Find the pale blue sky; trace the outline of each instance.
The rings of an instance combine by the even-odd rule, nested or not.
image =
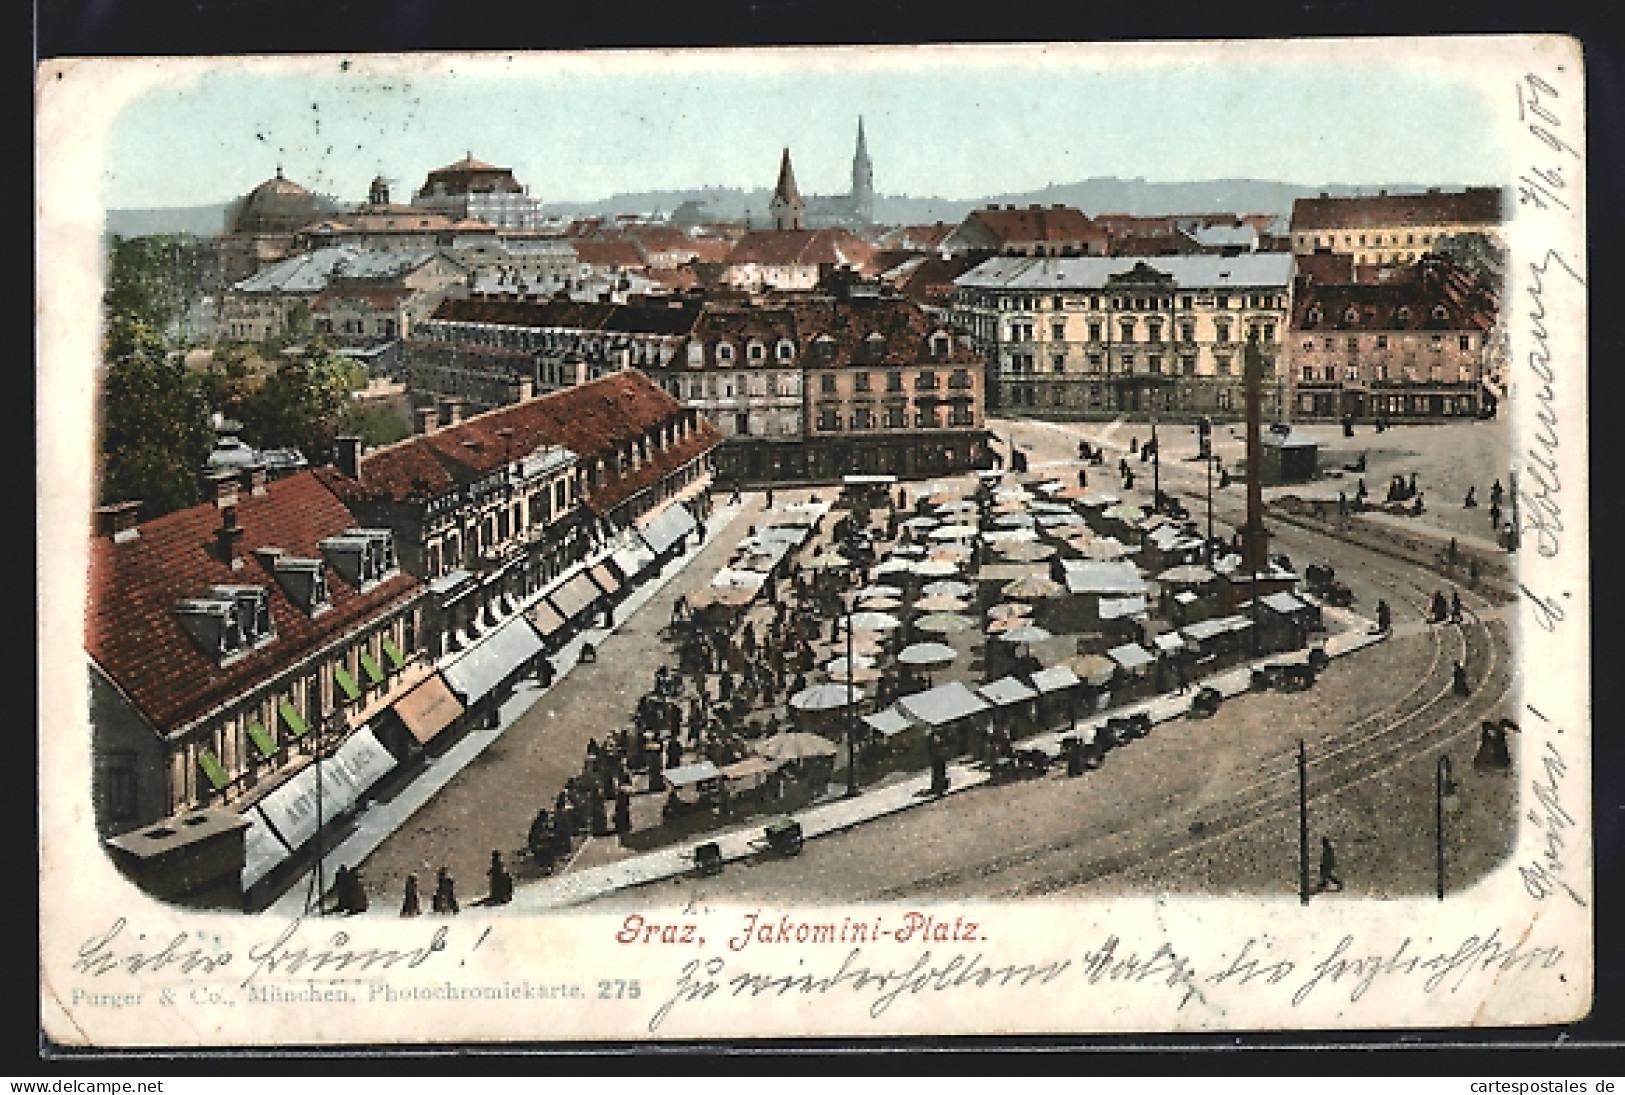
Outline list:
[[[870,65],[851,54],[831,54],[810,66],[717,51],[679,60],[652,54],[608,72],[586,70],[579,61],[507,68],[498,58],[436,72],[379,74],[364,60],[321,59],[306,73],[271,72],[239,60],[139,96],[116,118],[107,148],[103,198],[113,208],[204,204],[238,197],[283,165],[289,178],[346,200],[362,201],[372,175],[383,172],[403,201],[431,169],[472,153],[514,171],[544,201],[590,200],[625,191],[696,186],[772,186],[781,147],[790,145],[803,193],[845,192],[858,114],[865,117],[879,192],[966,199],[1109,175],[1167,181],[1243,176],[1303,183],[1469,183],[1497,181],[1506,171],[1500,108],[1461,68],[1425,64],[1413,56],[1349,66],[1307,56],[1254,54],[1245,70],[1165,56],[1152,62],[1090,61],[1090,55],[978,57],[973,65]]]

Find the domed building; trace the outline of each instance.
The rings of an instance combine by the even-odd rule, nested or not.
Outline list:
[[[230,285],[288,257],[296,248],[295,234],[306,227],[320,222],[326,214],[321,201],[305,187],[285,177],[279,165],[275,177],[262,183],[242,199],[229,214],[227,234],[221,240],[222,284]]]
[[[236,213],[231,230],[234,234],[251,235],[290,234],[321,219],[323,215],[314,195],[303,186],[285,178],[280,165],[275,177],[259,185],[244,198]]]

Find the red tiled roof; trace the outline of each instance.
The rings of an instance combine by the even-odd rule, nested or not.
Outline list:
[[[727,259],[730,265],[786,266],[791,265],[813,266],[827,264],[860,266],[869,260],[876,249],[849,231],[839,227],[813,230],[803,229],[753,231],[745,234],[733,248]]]
[[[358,481],[326,469],[323,478],[340,497],[352,500],[421,501],[492,472],[512,457],[551,446],[565,446],[587,462],[606,456],[664,422],[687,412],[685,407],[636,369],[626,369],[596,380],[487,412],[430,434],[415,436],[363,456]],[[641,488],[622,485],[638,476],[620,477],[610,473],[587,497],[588,506],[600,511]],[[702,417],[693,438],[694,457],[722,441],[714,427]],[[507,438],[496,431],[512,430]]]
[[[643,254],[632,240],[623,239],[572,239],[570,242],[580,262],[597,266],[641,267],[645,264]]]
[[[215,504],[198,505],[140,525],[138,538],[118,544],[105,535],[92,539],[85,650],[160,732],[177,728],[260,683],[293,662],[421,590],[419,581],[402,572],[363,594],[329,569],[330,610],[312,618],[283,594],[276,580],[251,554],[256,547],[280,547],[295,557],[320,558],[319,540],[358,526],[356,519],[314,473],[307,471],[269,482],[264,495],[238,494],[237,523],[244,531],[238,546],[243,568],[234,571],[216,555],[215,534],[223,519]],[[265,586],[276,639],[223,669],[198,649],[171,610],[177,600],[200,596],[214,584]]]
[[[1496,297],[1451,263],[1429,259],[1413,266],[1385,269],[1383,281],[1320,283],[1307,279],[1300,280],[1293,297],[1292,330],[1298,332],[1361,330],[1386,331],[1410,330],[1483,331],[1495,326],[1498,304]],[[1310,318],[1318,311],[1318,319]]]
[[[1497,187],[1478,187],[1456,192],[1432,191],[1421,194],[1396,194],[1368,196],[1299,198],[1294,201],[1291,222],[1292,231],[1301,231],[1454,223],[1496,225],[1502,222],[1502,190]]]
[[[1104,242],[1107,234],[1085,214],[1073,207],[976,210],[967,216],[967,221],[977,221],[1003,243],[1034,241],[1089,241]]]

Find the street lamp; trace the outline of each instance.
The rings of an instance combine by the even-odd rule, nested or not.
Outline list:
[[[848,597],[845,625],[847,698],[846,709],[848,756],[848,776],[846,798],[857,797],[858,789],[855,749],[857,728],[854,689],[855,678],[854,647],[854,629],[852,623],[852,614],[856,599],[855,594]]]
[[[1436,887],[1438,899],[1442,901],[1445,896],[1445,867],[1444,824],[1446,812],[1453,814],[1459,810],[1460,803],[1457,783],[1453,780],[1451,763],[1449,755],[1440,755],[1436,769]]]

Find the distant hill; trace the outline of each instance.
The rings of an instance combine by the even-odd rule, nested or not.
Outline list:
[[[110,209],[107,214],[106,233],[126,238],[186,233],[201,236],[219,235],[227,229],[227,223],[241,200],[197,206],[138,209]],[[346,207],[337,198],[317,193],[316,202],[325,213],[335,213]]]
[[[1294,199],[1326,193],[1340,196],[1375,192],[1378,186],[1316,185],[1252,179],[1221,179],[1192,182],[1150,182],[1142,178],[1099,177],[1072,183],[1052,184],[1041,190],[1001,193],[978,199],[877,195],[876,219],[887,224],[958,222],[974,209],[989,205],[1073,205],[1090,214],[1121,213],[1140,215],[1217,212],[1290,214]],[[669,214],[684,202],[699,202],[707,207],[708,215],[719,220],[743,221],[748,213],[755,223],[767,223],[770,189],[710,188],[623,193],[591,202],[547,203],[546,211],[563,216],[609,216],[618,213]],[[1392,193],[1425,190],[1421,185],[1391,183],[1380,186]]]
[[[958,223],[972,210],[987,205],[1072,205],[1091,215],[1117,213],[1140,215],[1217,212],[1290,214],[1293,199],[1327,193],[1340,196],[1375,192],[1379,186],[1314,185],[1252,179],[1223,179],[1188,182],[1150,182],[1142,178],[1099,177],[1072,183],[1052,184],[1040,190],[997,194],[978,199],[877,195],[876,218],[883,224]],[[709,219],[766,225],[771,191],[767,188],[702,187],[622,193],[594,201],[545,203],[546,213],[567,217],[610,216],[618,213],[669,214],[688,201],[702,204]],[[233,203],[162,209],[109,210],[108,232],[125,236],[189,232],[209,235],[223,231]],[[1421,191],[1421,185],[1393,183],[1380,185],[1391,193]],[[335,199],[318,197],[330,210],[340,208]]]

